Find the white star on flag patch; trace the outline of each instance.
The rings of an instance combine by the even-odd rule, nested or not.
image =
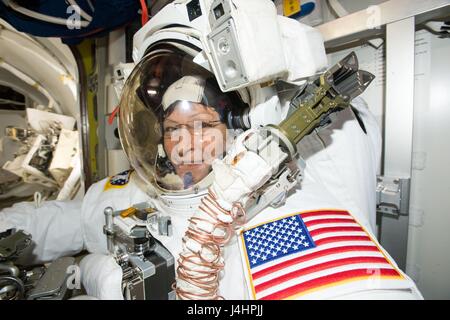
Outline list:
[[[315,295],[323,299],[330,298],[343,294],[372,289],[403,289],[410,288],[411,284],[387,257],[368,233],[347,211],[333,210],[298,213],[261,224],[251,228],[242,230],[240,234],[240,247],[244,262],[247,283],[252,297],[259,300],[307,298]]]

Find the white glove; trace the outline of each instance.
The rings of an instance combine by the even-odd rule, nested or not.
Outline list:
[[[213,191],[217,194],[218,198],[226,202],[221,204],[225,210],[230,210],[225,206],[231,206],[233,202],[241,200],[252,192],[263,186],[278,169],[280,164],[287,156],[279,147],[277,141],[273,141],[267,142],[264,138],[264,131],[260,129],[246,131],[237,138],[235,143],[223,160],[215,160],[212,165],[215,177],[214,183],[212,187]]]
[[[123,300],[122,289],[122,268],[116,263],[115,259],[111,256],[100,254],[89,254],[81,260],[80,265],[82,282],[87,294],[98,298],[102,300]]]
[[[183,250],[178,260],[177,279],[177,296],[182,299],[219,299],[219,273],[224,268],[223,248],[230,238],[232,223],[241,220],[243,211],[231,210],[238,201],[242,209],[252,192],[257,190],[265,184],[279,169],[279,165],[287,158],[287,154],[280,149],[278,141],[274,141],[272,136],[266,140],[264,129],[248,130],[239,136],[225,158],[213,162],[214,182],[209,193],[204,197],[198,211],[191,217],[189,227],[183,239]]]

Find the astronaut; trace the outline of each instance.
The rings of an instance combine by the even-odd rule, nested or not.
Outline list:
[[[284,77],[285,83],[299,87],[307,81],[293,81],[315,76],[327,67],[323,43],[314,29],[282,17],[277,17],[271,1],[233,1],[234,9],[227,10],[230,1],[211,1],[177,1],[167,6],[135,36],[135,59],[137,63],[124,86],[120,106],[119,131],[122,145],[133,169],[95,183],[87,192],[82,202],[47,201],[38,208],[29,203],[21,203],[0,212],[0,232],[9,228],[23,229],[32,234],[34,242],[33,261],[51,261],[61,256],[76,254],[84,249],[90,252],[81,262],[82,281],[88,295],[102,299],[123,299],[122,269],[111,254],[103,229],[105,222],[104,211],[108,206],[119,212],[144,202],[171,220],[172,234],[152,234],[175,258],[177,279],[174,288],[178,299],[422,299],[414,283],[379,244],[375,236],[375,181],[381,146],[381,139],[377,123],[362,99],[353,99],[351,108],[327,115],[329,119],[300,141],[295,147],[301,157],[291,160],[297,174],[287,189],[251,216],[245,206],[257,190],[268,187],[267,182],[277,174],[280,163],[287,159],[284,154],[258,152],[246,147],[249,141],[256,141],[259,151],[274,144],[270,141],[263,145],[253,138],[267,124],[276,124],[291,114],[290,103],[292,96],[286,97],[273,80]],[[237,30],[248,27],[241,18],[254,19],[253,30],[278,27],[277,36],[285,63],[282,69],[271,68],[278,63],[260,54],[259,62],[244,59],[254,49],[275,44],[253,38],[254,48],[241,46],[241,62],[246,64],[247,76],[232,84],[225,77],[237,75],[222,68],[211,51],[206,50],[211,29],[218,27],[204,14],[210,10],[219,23],[226,12],[232,13]],[[257,32],[245,31],[239,41],[245,42],[247,36],[257,37]],[[281,41],[304,35],[301,41]],[[302,61],[294,59],[299,51],[303,52]],[[229,50],[222,41],[221,49]]]

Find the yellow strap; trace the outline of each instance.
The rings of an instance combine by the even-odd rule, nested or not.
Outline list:
[[[125,218],[133,215],[138,210],[135,207],[131,207],[127,209],[122,211],[120,214],[121,217]]]

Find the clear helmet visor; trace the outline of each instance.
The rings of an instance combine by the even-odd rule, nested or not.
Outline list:
[[[119,123],[119,132],[122,145],[132,166],[142,180],[167,193],[197,191],[208,187],[212,181],[211,166],[214,160],[223,156],[235,132],[229,128],[231,115],[239,112],[245,106],[235,93],[222,93],[219,88],[212,73],[193,62],[192,58],[182,53],[171,51],[154,52],[147,56],[138,64],[129,77],[124,87],[120,104]]]

